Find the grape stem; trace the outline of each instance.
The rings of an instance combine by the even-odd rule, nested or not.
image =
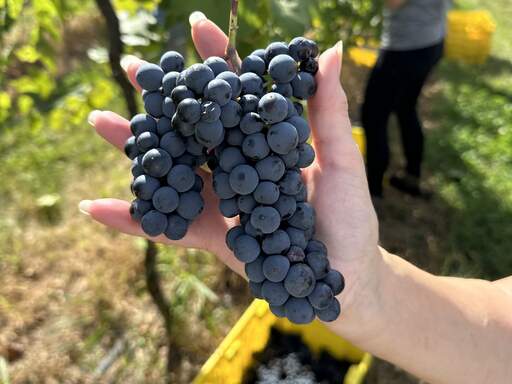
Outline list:
[[[231,5],[229,25],[228,40],[228,45],[226,49],[226,57],[231,63],[236,74],[240,74],[240,60],[237,54],[236,49],[236,39],[238,27],[238,0],[232,0]]]

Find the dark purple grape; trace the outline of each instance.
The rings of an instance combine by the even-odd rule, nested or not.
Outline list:
[[[288,234],[283,230],[279,229],[273,233],[268,235],[263,239],[262,246],[263,251],[267,254],[281,254],[286,253],[290,246],[290,240]]]
[[[303,250],[299,246],[293,245],[292,245],[288,251],[286,255],[290,262],[296,263],[297,262],[302,262],[305,258],[305,254]]]
[[[166,175],[172,167],[173,163],[171,156],[165,151],[162,149],[158,148],[149,150],[142,158],[142,166],[145,172],[149,175],[155,177],[162,177]]]
[[[173,166],[167,175],[167,181],[168,185],[174,188],[178,192],[182,193],[187,191],[191,189],[194,185],[196,180],[194,170],[190,166],[178,164],[178,165]]]
[[[141,220],[141,226],[143,230],[147,235],[152,236],[157,236],[163,233],[167,227],[168,222],[167,221],[167,216],[164,214],[156,210],[151,210],[144,215]]]
[[[319,310],[326,309],[331,303],[334,297],[333,292],[329,285],[322,282],[317,282],[313,291],[308,297],[309,302],[315,309]]]
[[[286,302],[285,307],[285,313],[287,318],[292,322],[296,324],[308,324],[314,320],[315,313],[312,307],[309,303],[307,299],[301,298],[290,297],[290,299]]]
[[[229,199],[221,199],[219,203],[219,209],[222,215],[227,218],[231,218],[237,216],[240,212],[238,207],[237,200],[234,196],[233,198]]]
[[[154,193],[160,186],[160,182],[156,178],[146,175],[142,175],[135,178],[131,186],[133,194],[140,199],[145,200],[151,200]]]
[[[295,198],[284,194],[280,194],[279,198],[273,206],[275,208],[278,210],[281,216],[282,220],[288,220],[295,212],[297,204]]]
[[[272,125],[267,134],[267,140],[270,147],[273,151],[277,153],[282,155],[286,154],[296,147],[298,143],[298,136],[297,131],[293,125],[289,123],[285,122],[282,122]]]
[[[149,115],[145,114],[137,114],[131,119],[130,124],[130,129],[134,136],[138,136],[144,132],[151,132],[156,133],[157,129],[157,124],[155,119]]]
[[[157,189],[153,195],[152,199],[153,205],[157,210],[163,213],[170,213],[174,211],[177,207],[179,202],[179,196],[175,189],[171,187],[165,186]]]
[[[322,279],[327,276],[330,269],[329,263],[327,257],[324,253],[318,252],[311,252],[306,255],[306,261],[313,271],[315,275],[316,279]]]
[[[242,87],[240,78],[233,72],[229,71],[224,71],[216,76],[217,79],[221,79],[227,81],[229,84],[231,88],[232,92],[232,98],[234,99],[238,97],[240,95]]]
[[[268,181],[261,181],[253,193],[254,198],[258,203],[266,205],[271,205],[277,202],[280,195],[279,188],[275,183]]]
[[[266,65],[265,61],[261,58],[255,55],[249,55],[242,60],[241,67],[241,72],[244,73],[251,72],[256,74],[260,76],[264,75],[266,71]]]
[[[246,263],[245,266],[245,272],[249,280],[254,282],[261,283],[265,280],[265,275],[264,277],[262,266],[264,259],[261,255],[257,259],[250,263]]]
[[[230,250],[234,250],[234,243],[237,237],[245,233],[242,227],[238,225],[233,227],[229,229],[226,235],[226,244]]]
[[[287,257],[280,255],[272,255],[266,257],[263,262],[262,267],[262,271],[265,278],[272,282],[280,282],[284,280],[290,268],[290,262]]]
[[[188,221],[179,215],[175,214],[167,215],[168,224],[166,229],[164,233],[166,237],[172,240],[178,240],[182,239],[186,235],[188,228]]]
[[[260,252],[260,246],[258,241],[254,237],[244,234],[237,237],[234,242],[234,247],[233,251],[236,258],[241,261],[247,263],[254,261],[259,256]]]
[[[227,81],[220,79],[214,79],[207,84],[204,90],[204,99],[216,102],[221,107],[227,104],[230,100],[232,96],[232,92],[231,87]]]
[[[143,200],[137,198],[132,201],[129,211],[133,220],[140,221],[144,215],[148,212],[153,209],[153,206],[151,201]]]
[[[293,96],[297,98],[305,100],[314,95],[316,91],[316,83],[314,78],[311,74],[307,72],[299,71],[295,77],[291,82],[293,90]]]
[[[227,63],[223,58],[215,56],[211,56],[205,60],[204,63],[206,65],[212,70],[215,76],[216,76],[225,71],[229,71],[229,67]]]
[[[128,158],[132,160],[136,158],[139,154],[139,149],[136,144],[136,141],[135,136],[130,136],[125,143],[124,147],[124,151]]]
[[[156,91],[160,88],[162,79],[164,75],[163,71],[158,65],[150,63],[143,63],[138,69],[136,73],[136,79],[138,84],[144,89],[150,91]]]
[[[199,121],[201,116],[201,107],[199,102],[194,98],[185,98],[177,105],[176,112],[177,115],[180,120],[186,123],[193,124]]]
[[[252,212],[250,221],[253,226],[264,234],[269,234],[275,232],[279,227],[281,220],[279,213],[275,208],[264,206],[260,206],[255,208]]]
[[[247,163],[246,160],[242,153],[240,149],[236,147],[228,147],[222,151],[219,158],[219,165],[222,170],[228,173],[232,171],[236,166]]]
[[[179,53],[174,51],[169,51],[164,53],[161,57],[160,62],[160,66],[164,72],[168,73],[173,71],[178,72],[183,71],[184,65],[184,60],[183,56]]]
[[[281,159],[277,156],[271,155],[259,161],[255,165],[255,167],[261,180],[267,180],[277,182],[282,178],[285,172],[285,165]]]
[[[315,313],[319,319],[325,322],[331,322],[335,320],[339,317],[341,310],[340,304],[338,300],[334,298],[326,309],[319,310],[315,310]]]
[[[203,94],[203,90],[208,83],[215,78],[214,73],[210,67],[204,64],[197,63],[192,65],[187,69],[186,68],[184,77],[186,86],[197,94],[199,95]]]
[[[242,144],[242,151],[245,156],[251,160],[256,161],[266,158],[270,154],[270,149],[264,134],[262,133],[254,133],[246,136]]]
[[[283,121],[286,117],[288,110],[288,105],[285,97],[284,97],[278,93],[270,92],[261,97],[258,104],[258,113],[260,117],[265,123],[270,124],[275,124]]]
[[[308,203],[304,202],[299,204],[298,202],[296,211],[292,217],[288,221],[291,226],[304,230],[308,229],[313,228],[315,221],[315,212],[313,207]]]
[[[273,80],[279,83],[288,83],[292,81],[297,73],[297,64],[295,60],[287,54],[279,54],[273,58],[270,62],[268,71]]]
[[[258,204],[257,203],[253,196],[254,195],[248,194],[250,195],[245,195],[239,196],[237,200],[238,206],[241,212],[248,214],[250,214]]]
[[[279,306],[285,304],[289,297],[288,293],[285,289],[282,283],[278,283],[272,282],[267,280],[263,282],[261,293],[263,297],[268,303],[272,305]]]
[[[203,199],[199,193],[194,191],[187,191],[187,192],[180,194],[179,204],[176,211],[180,216],[188,220],[193,220],[202,212],[204,207],[204,203]]]
[[[241,164],[243,165],[239,165],[232,170],[229,176],[229,184],[232,190],[241,195],[251,194],[256,188],[259,182],[258,174],[254,168],[249,165]]]
[[[316,281],[314,271],[307,265],[303,263],[296,263],[291,266],[287,275],[284,281],[284,286],[289,294],[295,297],[300,298],[309,296],[314,289]]]

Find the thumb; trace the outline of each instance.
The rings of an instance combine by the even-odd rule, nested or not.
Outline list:
[[[314,146],[317,150],[319,161],[331,161],[347,154],[353,154],[357,148],[351,134],[351,124],[349,119],[347,99],[340,82],[340,78],[342,66],[342,41],[324,52],[319,59],[319,69],[315,77],[317,84],[317,90],[314,96],[308,100],[308,113],[309,119],[312,129]]]

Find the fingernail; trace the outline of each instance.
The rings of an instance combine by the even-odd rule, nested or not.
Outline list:
[[[90,112],[88,116],[88,122],[91,126],[95,126],[95,122],[97,117],[101,112],[100,110],[94,110]]]
[[[343,42],[341,39],[336,45],[336,50],[338,55],[341,61],[343,58]]]
[[[90,208],[92,204],[93,201],[91,200],[83,200],[79,202],[78,207],[79,211],[84,214],[89,216],[90,214]]]
[[[207,20],[207,18],[204,13],[203,13],[200,11],[195,11],[191,13],[189,17],[189,22],[191,26],[202,20]]]
[[[120,64],[124,71],[127,71],[128,68],[132,63],[140,61],[141,60],[137,57],[133,55],[124,55],[120,61]]]

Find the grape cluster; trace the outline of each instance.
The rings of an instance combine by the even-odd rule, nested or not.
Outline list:
[[[142,95],[146,114],[136,115],[131,122],[133,135],[126,143],[125,152],[133,160],[132,171],[134,178],[132,190],[136,197],[131,206],[132,217],[140,222],[144,231],[152,236],[163,233],[170,239],[182,238],[192,220],[201,213],[204,204],[200,194],[203,185],[195,169],[206,162],[213,174],[213,188],[220,200],[219,209],[223,216],[230,218],[239,217],[239,223],[228,231],[225,243],[244,264],[253,294],[269,302],[271,311],[278,316],[285,316],[294,323],[310,323],[316,316],[325,321],[333,321],[340,314],[340,305],[336,297],[344,287],[343,275],[330,268],[325,245],[315,238],[315,210],[307,201],[307,189],[300,172],[315,160],[314,148],[308,143],[310,131],[307,121],[302,117],[303,107],[300,101],[310,98],[316,91],[315,74],[318,70],[316,42],[299,36],[288,44],[276,42],[263,49],[256,50],[242,61],[240,77],[230,71],[227,62],[219,57],[210,57],[203,63],[184,69],[183,58],[179,53],[170,51],[163,55],[159,64],[142,64],[137,73],[137,81],[144,90]]]

